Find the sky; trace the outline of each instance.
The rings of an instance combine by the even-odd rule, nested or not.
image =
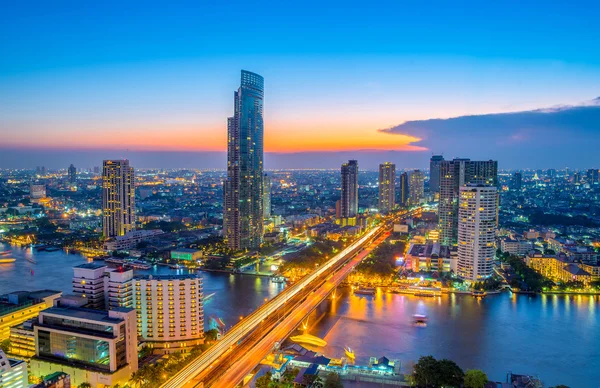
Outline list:
[[[60,1],[48,2],[14,2],[2,6],[0,24],[0,167],[29,167],[71,159],[77,164],[100,165],[102,159],[122,155],[154,168],[159,161],[170,166],[214,168],[221,165],[226,144],[226,119],[233,111],[233,91],[238,88],[241,68],[265,76],[265,147],[267,168],[324,166],[335,167],[347,156],[366,160],[361,166],[370,167],[386,156],[408,168],[426,166],[431,153],[443,153],[446,157],[497,158],[501,167],[589,167],[596,159],[587,152],[599,137],[597,98],[600,94],[599,4],[592,2],[437,2],[316,2],[176,2],[90,2]],[[498,125],[498,113],[516,113]],[[549,108],[561,107],[562,115]]]

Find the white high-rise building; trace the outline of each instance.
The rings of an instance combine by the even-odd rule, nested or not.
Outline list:
[[[102,191],[103,231],[104,237],[112,237],[121,236],[135,229],[135,176],[133,167],[129,166],[129,160],[106,160],[103,162]]]
[[[415,170],[409,173],[409,201],[411,206],[419,205],[423,202],[424,198],[424,175],[422,171],[418,170]]]
[[[496,222],[498,202],[497,191],[496,187],[481,185],[470,184],[460,187],[458,217],[458,262],[457,271],[459,276],[464,279],[474,281],[480,281],[488,277],[492,274],[495,249]]]
[[[25,388],[29,387],[28,380],[28,373],[27,364],[24,360],[9,359],[0,348],[0,387],[13,388]]]
[[[263,215],[265,219],[269,219],[271,216],[271,180],[269,175],[264,174],[263,179]]]
[[[395,206],[395,178],[396,174],[395,169],[395,163],[387,162],[379,165],[379,179],[378,183],[379,187],[379,203],[378,210],[382,213],[389,213]]]

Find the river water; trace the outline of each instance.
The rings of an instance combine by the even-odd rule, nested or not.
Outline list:
[[[492,380],[504,381],[507,372],[538,375],[547,385],[565,384],[574,387],[600,387],[600,298],[596,296],[513,295],[506,293],[477,300],[469,296],[451,294],[436,298],[421,298],[412,296],[380,293],[373,296],[350,295],[342,290],[334,302],[323,304],[318,322],[309,322],[310,333],[325,339],[328,344],[319,350],[329,357],[342,357],[344,345],[355,349],[357,364],[366,365],[371,356],[400,360],[406,368],[423,355],[452,359],[465,370],[475,368],[484,370]],[[18,290],[53,289],[71,293],[72,266],[87,262],[83,257],[62,252],[36,252],[30,249],[13,248],[14,264],[0,264],[0,294]],[[230,326],[262,304],[265,298],[273,298],[283,288],[264,277],[200,272],[203,278],[205,295],[215,294],[205,302],[205,322],[209,324],[211,316],[222,318],[226,325]],[[430,318],[426,327],[415,327],[411,321],[414,314],[425,314]],[[178,272],[167,267],[155,267],[151,270],[135,272],[159,274]],[[25,260],[25,256],[33,257],[37,265]],[[11,247],[0,245],[0,251]]]

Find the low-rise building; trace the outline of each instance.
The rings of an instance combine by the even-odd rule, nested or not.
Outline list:
[[[528,254],[532,249],[534,249],[533,245],[531,241],[519,238],[514,239],[510,238],[505,238],[500,241],[500,248],[502,252],[507,252],[512,255],[519,256],[524,256]]]
[[[71,388],[71,384],[70,375],[63,372],[56,372],[49,375],[43,377],[42,382],[30,388]]]
[[[412,270],[415,272],[430,272],[434,271],[441,272],[456,272],[458,259],[455,250],[454,252],[447,246],[438,243],[422,244],[412,243],[409,247],[406,257],[407,262],[410,262]]]
[[[600,266],[571,261],[565,254],[551,255],[545,255],[535,252],[533,252],[525,257],[525,263],[545,277],[553,281],[557,282],[580,281],[587,285],[592,281],[600,280]]]
[[[203,251],[194,249],[184,248],[179,248],[171,251],[171,259],[185,261],[197,261],[203,257]]]
[[[25,358],[29,358],[35,355],[35,339],[33,326],[34,322],[37,318],[33,318],[10,328],[10,352],[11,354]]]
[[[52,307],[40,313],[34,328],[36,343],[36,353],[30,362],[31,373],[36,376],[45,376],[58,371],[65,372],[71,376],[71,383],[76,386],[88,382],[93,388],[125,384],[138,368],[136,313],[134,309],[120,308],[107,311],[79,308]]]
[[[152,237],[165,233],[161,230],[135,230],[126,233],[122,236],[115,237],[108,240],[104,243],[103,248],[105,252],[111,252],[123,250],[133,249],[141,242]]]
[[[18,325],[30,319],[37,317],[40,311],[53,306],[54,300],[60,297],[62,293],[60,291],[46,290],[38,291],[18,291],[0,296],[0,341],[10,337],[10,327]]]

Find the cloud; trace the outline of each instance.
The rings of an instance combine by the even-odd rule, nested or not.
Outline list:
[[[511,168],[526,167],[556,167],[571,166],[592,167],[596,164],[598,148],[600,141],[600,97],[578,105],[564,105],[528,111],[465,116],[443,119],[435,119],[411,121],[389,128],[378,130],[383,133],[416,137],[422,140],[413,144],[424,147],[436,153],[444,153],[446,157],[464,157],[488,159],[498,159],[501,167]]]

